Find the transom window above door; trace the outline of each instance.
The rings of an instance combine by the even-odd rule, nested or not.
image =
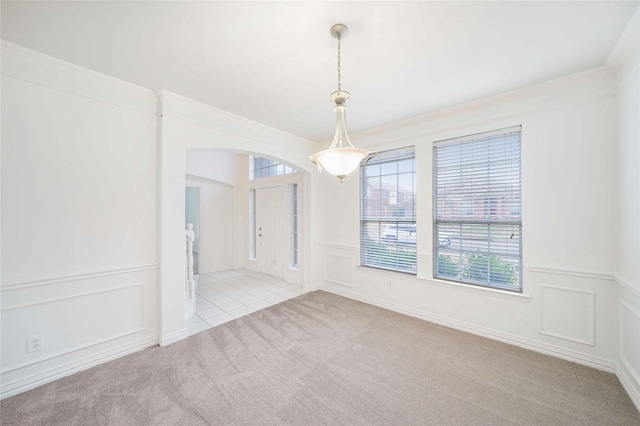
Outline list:
[[[271,159],[249,155],[249,178],[250,180],[268,177],[278,176],[298,172],[295,169]]]

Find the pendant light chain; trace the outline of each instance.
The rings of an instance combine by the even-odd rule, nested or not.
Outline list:
[[[338,90],[332,93],[329,98],[335,105],[334,109],[336,116],[336,124],[334,138],[329,148],[322,150],[309,157],[311,161],[318,166],[319,173],[324,169],[331,174],[337,177],[341,182],[348,175],[358,168],[362,161],[375,155],[375,152],[371,152],[354,146],[349,139],[347,130],[346,109],[346,103],[350,98],[350,94],[346,91],[342,91],[341,80],[341,41],[348,33],[348,28],[343,24],[335,24],[330,28],[330,33],[333,38],[337,38],[338,42],[337,51],[337,76]]]
[[[338,81],[338,91],[341,91],[341,37],[339,33],[337,38],[338,40],[338,75],[337,73]]]

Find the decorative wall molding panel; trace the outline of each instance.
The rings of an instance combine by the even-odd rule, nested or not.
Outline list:
[[[344,256],[324,253],[324,280],[333,283],[349,287],[353,287],[354,279],[354,264],[352,256]]]
[[[98,290],[77,293],[61,297],[41,300],[23,304],[19,304],[7,306],[3,306],[0,310],[1,313],[28,308],[51,303],[57,303],[68,300],[92,296],[104,293],[113,292],[135,287],[139,287],[141,291],[142,300],[144,303],[144,283],[135,283],[133,284],[123,285],[111,288],[106,288]]]
[[[589,278],[601,280],[615,280],[612,274],[596,272],[576,270],[563,269],[529,265],[525,265],[525,269],[530,272],[572,276],[584,278]]]
[[[595,292],[591,291],[544,285],[540,285],[540,333],[546,335],[593,346],[595,345]]]
[[[614,276],[614,278],[617,284],[625,288],[637,296],[640,296],[640,289],[631,285],[630,283],[624,280],[618,276]]]
[[[73,281],[84,280],[123,274],[146,271],[159,269],[159,264],[152,264],[130,267],[120,268],[96,272],[66,276],[50,278],[40,280],[20,282],[9,284],[3,284],[0,288],[0,292],[3,292],[38,286],[43,286],[61,283]]]
[[[617,374],[620,381],[637,408],[640,412],[640,313],[631,305],[640,306],[640,297],[634,293],[631,299],[623,300],[619,300],[618,309],[618,361]]]
[[[631,377],[636,383],[640,384],[640,314],[627,303],[623,299],[619,303],[619,358],[625,367]]]
[[[131,329],[117,335],[112,336],[89,343],[74,347],[68,350],[50,355],[43,358],[39,358],[32,362],[28,362],[13,366],[3,370],[0,374],[5,374],[28,367],[45,362],[89,348],[113,341],[144,331],[145,327],[138,327],[140,328]]]
[[[93,347],[131,335],[145,331],[147,324],[147,311],[144,283],[136,283],[91,292],[81,293],[9,307],[2,310],[2,374],[65,356],[84,349]],[[25,353],[25,337],[33,334],[43,334],[46,345],[42,351]],[[24,324],[29,327],[15,327],[16,324]],[[112,321],[100,321],[104,318],[112,318]]]

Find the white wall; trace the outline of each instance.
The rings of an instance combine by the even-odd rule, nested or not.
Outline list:
[[[316,144],[166,92],[156,93],[2,41],[2,232],[2,334],[1,393],[6,397],[91,366],[155,344],[167,344],[186,337],[184,314],[184,196],[187,150],[197,149],[253,153],[282,159],[302,172],[304,185],[312,186],[308,156],[316,150]],[[247,237],[248,165],[246,155],[234,155],[235,163],[218,164],[215,177],[224,182],[234,181],[231,197],[225,189],[225,202],[234,205],[234,210],[225,209],[225,222],[231,212],[233,268],[247,266]],[[27,354],[26,337],[42,333],[45,349]],[[304,191],[305,223],[312,222],[310,191]],[[310,240],[306,239],[304,263],[310,264]],[[311,268],[304,269],[305,284],[310,284]],[[158,257],[163,265],[160,275]]]
[[[204,178],[223,184],[227,184],[231,190],[231,194],[224,194],[226,201],[220,200],[214,202],[213,198],[210,199],[210,213],[209,222],[214,217],[223,221],[225,228],[222,234],[226,237],[222,239],[217,238],[215,232],[207,233],[215,239],[210,240],[204,243],[209,245],[212,253],[222,254],[223,250],[225,255],[217,259],[211,267],[205,264],[206,269],[200,269],[204,273],[233,268],[241,268],[246,266],[247,250],[241,251],[246,243],[246,234],[247,220],[241,220],[247,216],[247,207],[245,197],[248,175],[248,156],[221,149],[191,149],[186,151],[186,164],[185,169],[187,174]],[[210,223],[208,227],[212,229],[219,229],[220,225]]]
[[[10,395],[95,364],[158,343],[157,310],[157,200],[156,97],[153,92],[2,42],[2,260],[1,309],[2,329],[1,370],[2,396]],[[40,334],[44,337],[44,349],[27,353],[27,337]]]
[[[620,66],[616,81],[617,96],[618,130],[616,187],[617,191],[616,216],[616,252],[615,275],[618,286],[618,376],[636,405],[640,411],[640,167],[640,75],[638,54],[640,50],[638,39],[638,12],[631,23],[635,25],[635,38],[627,48],[630,54]]]
[[[235,269],[247,267],[248,253],[248,193],[249,159],[248,155],[236,153],[228,149],[190,149],[186,151],[186,163],[185,170],[188,175],[196,176],[231,185],[233,191],[232,198],[232,204],[216,206],[232,212],[232,223],[229,228],[232,232],[231,244],[224,247],[227,254],[231,254],[233,259],[231,267],[225,261],[225,265]],[[225,240],[225,244],[230,243]]]
[[[218,271],[233,269],[233,250],[229,249],[233,247],[233,218],[234,214],[233,207],[233,186],[217,181],[196,176],[186,175],[186,186],[199,188],[199,218],[198,253],[199,273],[203,274]]]
[[[332,178],[321,179],[324,187],[318,226],[318,254],[315,259],[322,271],[320,285],[327,290],[468,331],[611,371],[616,369],[616,288],[614,280],[615,169],[616,119],[611,87],[613,75],[603,68],[512,92],[354,135],[352,139],[360,146],[377,151],[415,145],[417,158],[418,277],[359,266],[359,226],[358,175],[349,176],[342,185]],[[524,295],[444,282],[432,279],[432,145],[435,141],[508,127],[522,124],[522,159]],[[337,211],[344,220],[333,220]]]
[[[230,185],[235,185],[237,182],[237,161],[248,161],[247,156],[223,150],[211,150],[193,149],[186,152],[186,174],[194,176],[198,176]],[[248,174],[244,179],[248,179]]]

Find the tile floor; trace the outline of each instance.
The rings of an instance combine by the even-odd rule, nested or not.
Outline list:
[[[243,269],[196,275],[197,286],[196,297],[197,304],[196,313],[187,320],[187,330],[189,336],[275,304],[298,296],[304,293],[302,286],[289,283],[280,278],[266,274]]]

